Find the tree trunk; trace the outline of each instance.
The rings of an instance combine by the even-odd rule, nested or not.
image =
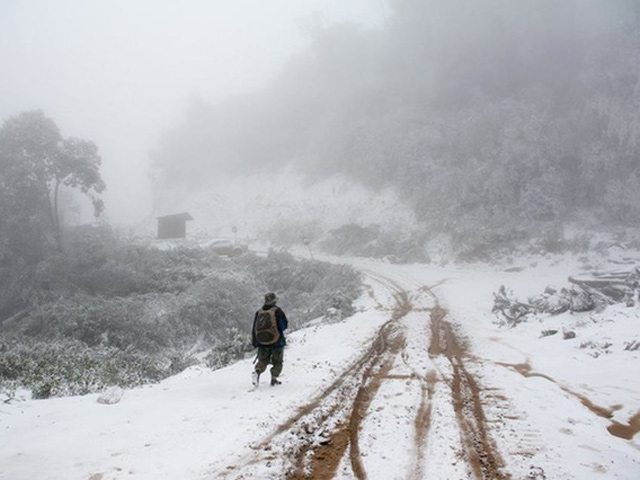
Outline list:
[[[57,246],[60,250],[62,247],[62,239],[60,223],[59,214],[59,194],[60,180],[56,180],[54,191],[54,195],[53,204],[50,209],[51,213],[52,224],[54,229],[54,235]]]

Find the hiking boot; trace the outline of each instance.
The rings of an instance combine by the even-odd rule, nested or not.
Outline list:
[[[272,377],[271,380],[271,386],[281,385],[281,382],[276,378]]]
[[[257,388],[259,384],[259,380],[260,374],[258,371],[253,371],[251,375],[251,382],[254,388]]]

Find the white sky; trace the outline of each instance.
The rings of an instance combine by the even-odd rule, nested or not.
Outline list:
[[[292,54],[303,49],[310,39],[306,32],[311,22],[329,23],[347,20],[363,25],[381,25],[388,11],[387,0],[194,0],[181,1],[158,0],[0,0],[0,121],[29,109],[41,109],[57,123],[65,137],[75,136],[96,142],[103,157],[103,176],[107,184],[107,214],[113,223],[132,223],[151,213],[147,178],[148,150],[154,146],[163,129],[176,123],[189,97],[195,95],[207,100],[215,100],[231,94],[256,89],[272,77]]]

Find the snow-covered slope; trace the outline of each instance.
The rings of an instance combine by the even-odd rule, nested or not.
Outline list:
[[[389,229],[398,228],[411,229],[416,222],[412,213],[391,190],[372,192],[342,177],[334,177],[311,183],[293,173],[285,171],[266,175],[248,175],[241,179],[218,178],[207,190],[194,191],[169,192],[165,197],[158,199],[155,214],[162,215],[187,211],[195,218],[188,226],[189,236],[232,237],[232,226],[237,228],[238,237],[246,239],[260,238],[276,225],[281,229],[295,227],[301,236],[300,227],[320,234],[344,224],[355,223],[361,225],[378,224]]]
[[[332,478],[400,479],[504,478],[563,479],[637,478],[640,471],[640,440],[637,426],[640,409],[640,351],[625,348],[629,341],[640,341],[640,306],[614,306],[598,314],[590,312],[537,319],[510,329],[497,325],[491,310],[493,294],[504,283],[522,298],[538,293],[548,284],[562,285],[577,265],[527,266],[520,272],[495,271],[487,268],[442,270],[422,265],[398,266],[363,260],[350,260],[366,274],[367,289],[354,316],[339,323],[313,326],[290,334],[281,386],[250,391],[251,358],[215,372],[195,367],[157,385],[126,391],[118,404],[98,404],[98,395],[48,400],[15,400],[0,407],[0,480],[63,479],[275,479],[311,471]],[[540,337],[542,329],[570,327],[577,335],[565,341],[560,335]]]

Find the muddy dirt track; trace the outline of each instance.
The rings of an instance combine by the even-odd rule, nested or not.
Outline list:
[[[410,291],[393,280],[373,272],[365,272],[369,281],[383,285],[394,299],[390,304],[380,301],[378,308],[388,312],[389,319],[379,330],[369,348],[325,389],[267,436],[254,446],[254,454],[239,464],[229,465],[224,477],[238,479],[251,478],[251,466],[257,463],[276,464],[275,469],[282,469],[273,478],[291,479],[380,478],[375,463],[384,460],[386,470],[392,462],[396,478],[419,479],[432,477],[442,463],[455,464],[461,478],[478,479],[506,479],[511,477],[502,472],[503,461],[492,440],[482,405],[481,386],[465,366],[470,360],[463,340],[459,338],[431,290],[425,285],[416,285]],[[394,422],[393,435],[389,436],[389,422]],[[399,381],[405,392],[397,395]]]

